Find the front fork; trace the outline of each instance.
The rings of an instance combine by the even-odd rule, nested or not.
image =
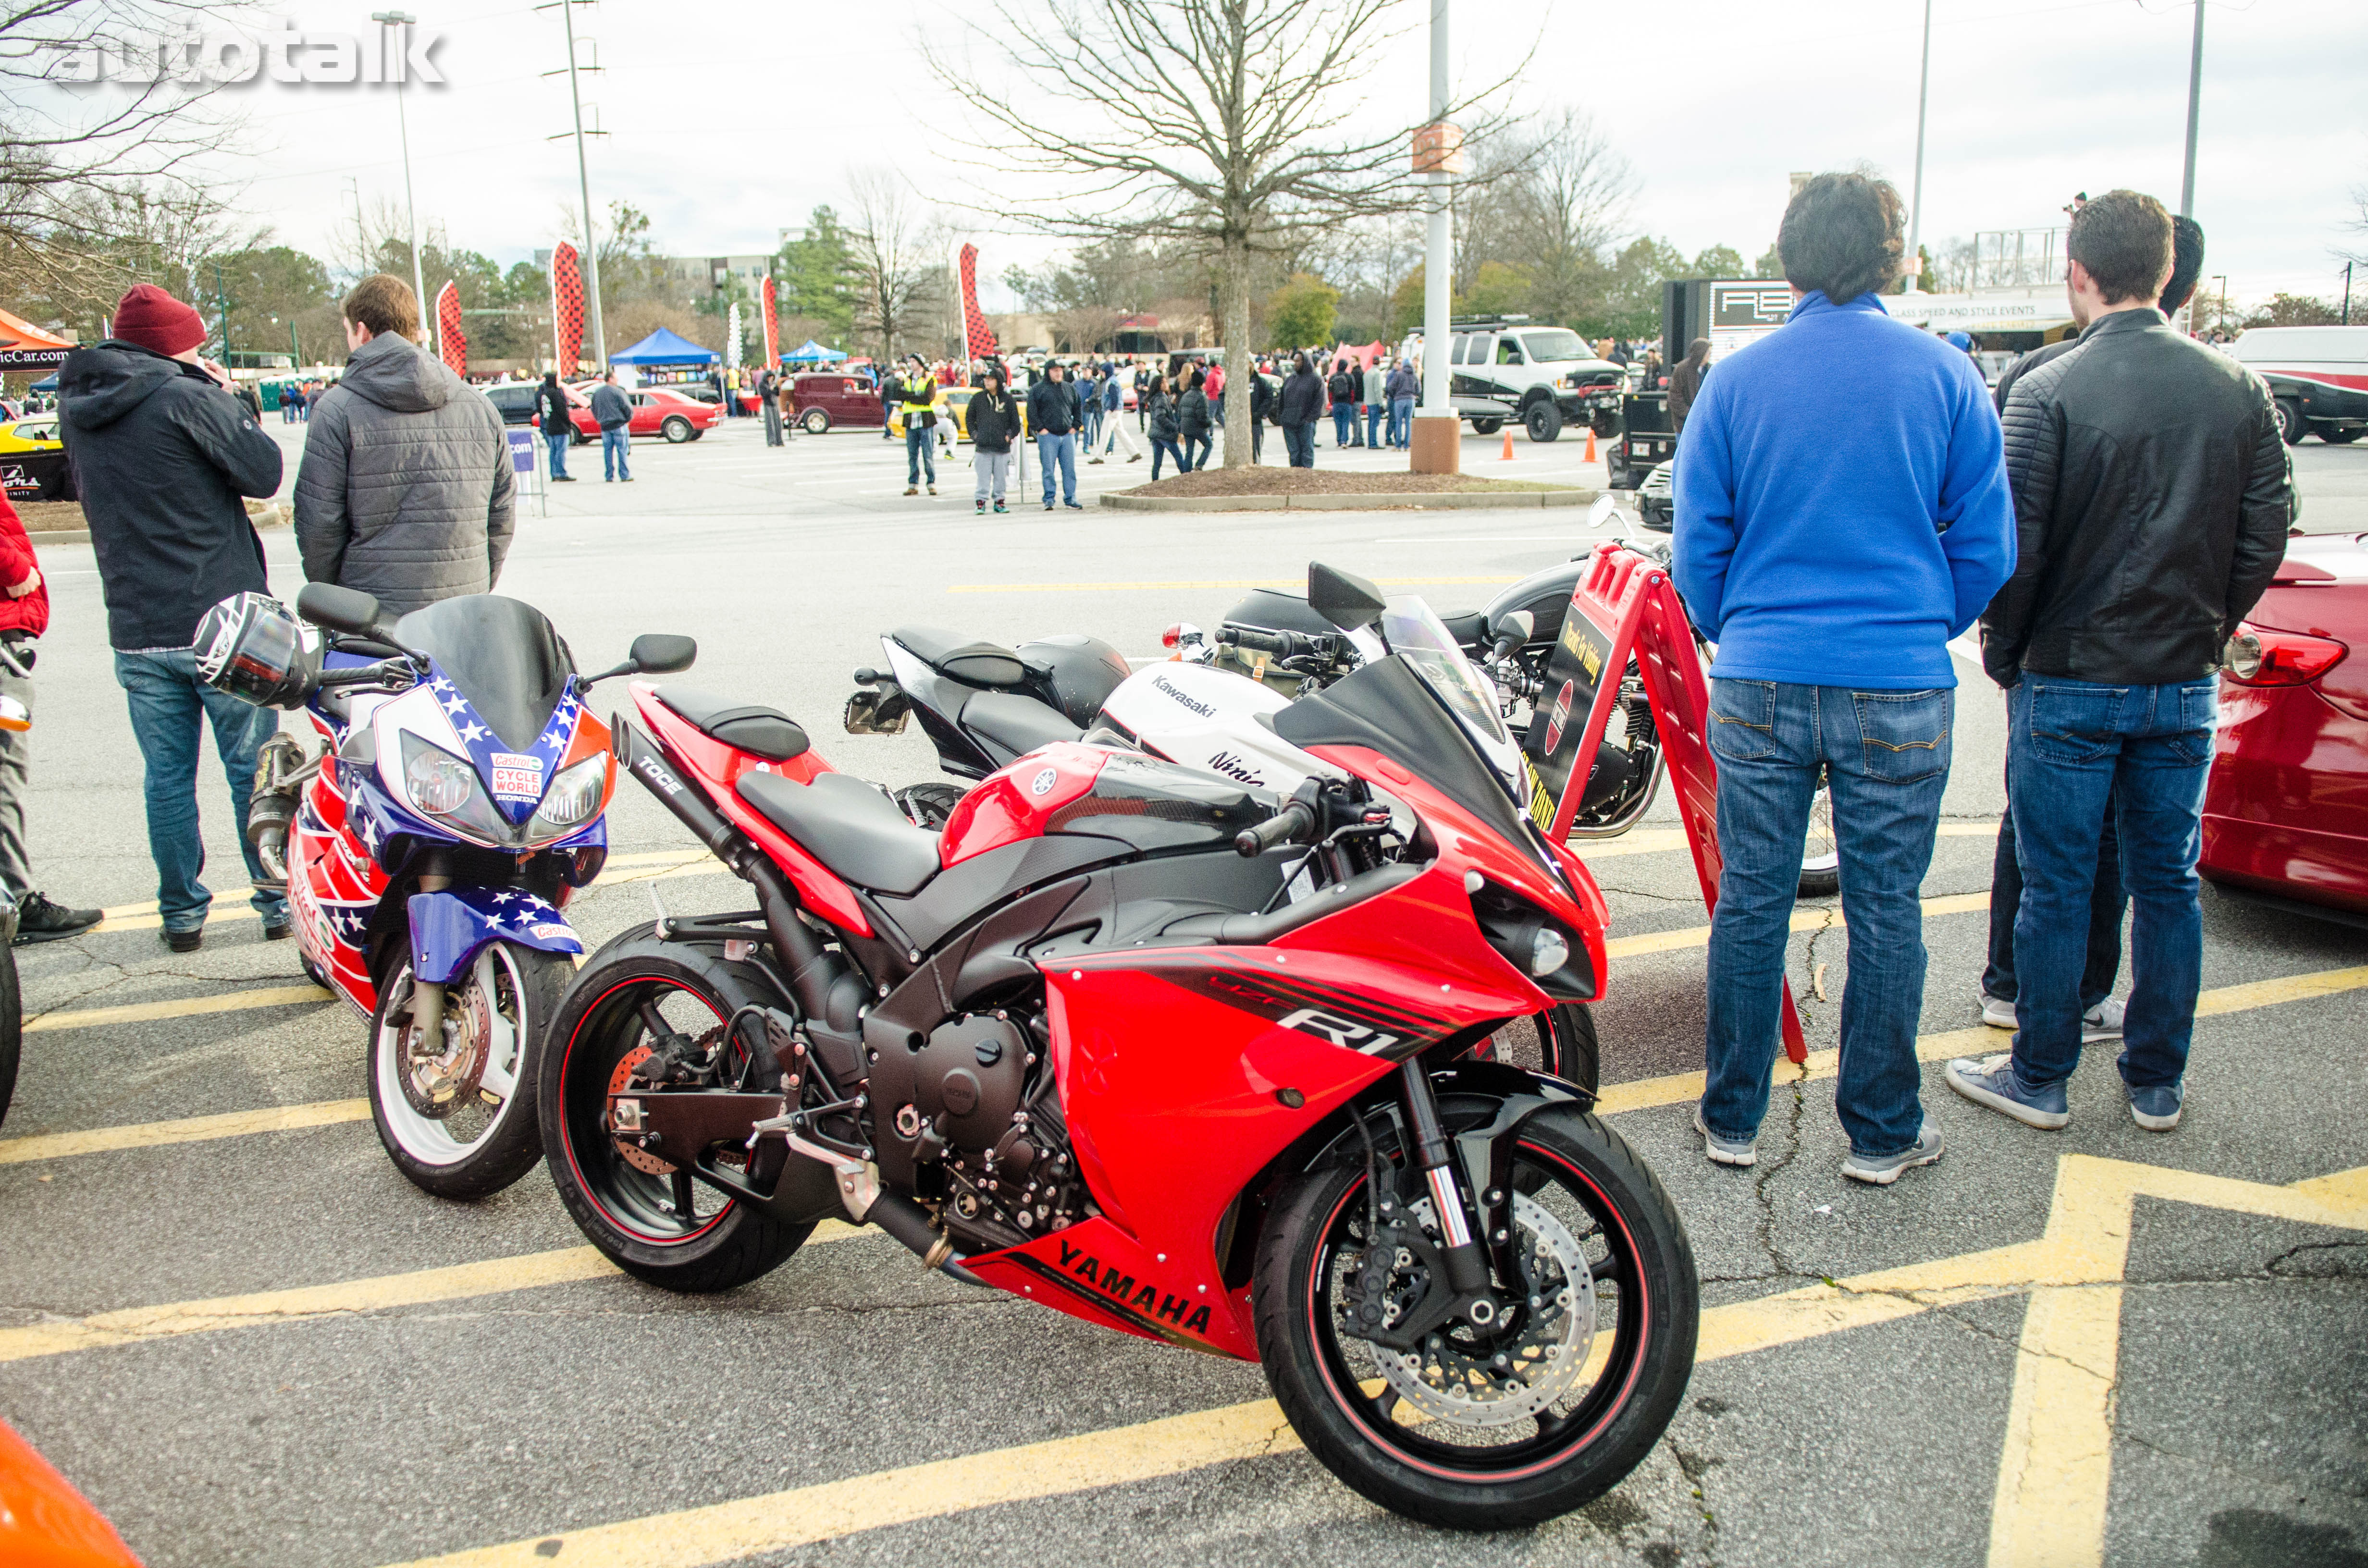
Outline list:
[[[1466,1198],[1460,1161],[1440,1122],[1429,1074],[1417,1055],[1400,1064],[1400,1081],[1413,1146],[1413,1165],[1419,1173],[1440,1228],[1447,1281],[1456,1299],[1452,1312],[1483,1326],[1495,1323],[1502,1311],[1492,1293],[1489,1261],[1482,1237],[1474,1231],[1474,1208]],[[1491,1209],[1502,1200],[1501,1190],[1487,1194]]]
[[[442,1024],[446,1002],[446,983],[423,982],[416,971],[412,974],[410,1008],[415,1029],[415,1049],[432,1056],[443,1050]],[[453,878],[439,869],[432,869],[417,877],[416,892],[438,892],[451,886]],[[430,861],[431,868],[440,868],[440,857]]]

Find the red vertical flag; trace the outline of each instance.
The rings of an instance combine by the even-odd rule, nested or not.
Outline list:
[[[974,359],[993,356],[996,351],[996,338],[980,309],[977,299],[975,272],[978,251],[974,244],[965,243],[959,252],[961,290],[968,356]]]
[[[779,369],[780,355],[776,282],[769,275],[764,279],[760,290],[764,364],[769,369]]]
[[[449,279],[437,295],[435,307],[439,354],[444,362],[457,374],[465,374],[467,368],[467,340],[463,328],[461,303],[456,281]]]
[[[551,262],[554,341],[553,356],[562,376],[573,376],[580,362],[584,321],[585,301],[576,249],[563,240],[553,248]]]

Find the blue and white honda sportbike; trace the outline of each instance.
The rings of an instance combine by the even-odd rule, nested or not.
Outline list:
[[[263,594],[243,593],[213,608],[200,622],[193,648],[202,679],[251,703],[307,711],[318,748],[283,731],[265,745],[247,830],[269,874],[284,878],[305,971],[370,1017],[369,1098],[382,1145],[410,1181],[438,1196],[478,1199],[512,1184],[541,1157],[531,1052],[585,947],[562,912],[571,894],[594,880],[607,858],[605,812],[616,781],[609,729],[582,706],[588,687],[610,676],[687,668],[697,650],[688,637],[641,636],[623,665],[584,678],[548,619],[523,602],[491,595],[459,597],[394,619],[366,594],[314,584],[299,593],[296,615]]]

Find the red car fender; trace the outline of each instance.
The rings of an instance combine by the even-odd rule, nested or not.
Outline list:
[[[629,688],[638,712],[659,746],[684,773],[697,782],[717,810],[757,845],[790,878],[801,898],[820,915],[860,937],[873,934],[852,889],[769,821],[740,799],[734,787],[742,774],[762,770],[804,784],[834,768],[812,748],[788,762],[773,763],[710,738],[663,704],[651,683],[633,682]]]
[[[111,1526],[66,1479],[5,1423],[0,1423],[0,1561],[16,1568],[140,1568],[140,1562]]]

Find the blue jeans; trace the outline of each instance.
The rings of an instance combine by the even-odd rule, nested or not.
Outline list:
[[[2089,914],[2085,961],[2079,991],[2083,1014],[2111,995],[2121,966],[2123,925],[2129,903],[2122,880],[2119,839],[2112,810],[2103,816]],[[1994,860],[1989,913],[1988,956],[1980,984],[1983,994],[2012,1002],[2020,996],[2013,948],[2023,883],[2016,850],[2014,817],[2010,808],[2002,815]]]
[[[1290,467],[1314,468],[1314,437],[1315,424],[1312,422],[1282,426]]]
[[[1190,471],[1183,453],[1174,437],[1152,437],[1152,480],[1156,481],[1160,476],[1160,470],[1163,454],[1172,462],[1177,473],[1187,473]]]
[[[1042,475],[1042,499],[1045,506],[1053,506],[1055,494],[1055,467],[1057,463],[1064,500],[1073,505],[1076,500],[1076,437],[1072,433],[1040,432],[1035,436]]]
[[[115,653],[115,676],[127,694],[131,721],[144,760],[143,793],[150,849],[159,875],[158,903],[165,930],[183,933],[204,926],[212,896],[199,880],[205,860],[195,784],[202,720],[211,720],[219,758],[227,777],[236,827],[251,883],[267,874],[257,855],[245,838],[259,749],[279,726],[276,711],[249,704],[199,681],[191,652]],[[268,925],[280,925],[290,918],[285,896],[256,891],[249,902]]]
[[[2217,722],[2216,679],[2153,686],[2113,687],[2031,673],[2009,694],[2009,783],[2023,888],[2015,930],[2018,1021],[2012,1053],[2018,1081],[2034,1090],[2066,1080],[2078,1066],[2080,1048],[2080,982],[2086,960],[2101,830],[2109,810],[2118,822],[2122,877],[2135,909],[2131,940],[2132,981],[2118,1067],[2130,1087],[2175,1086],[2183,1077],[2200,983],[2202,938],[2198,878],[2201,809]]]
[[[1386,411],[1383,403],[1375,403],[1365,404],[1365,442],[1368,447],[1380,448],[1383,444],[1382,427]]]
[[[1087,449],[1090,450],[1099,438],[1102,423],[1102,412],[1098,402],[1083,411],[1083,444]]]
[[[630,428],[627,425],[602,428],[601,438],[604,480],[627,480],[631,478],[628,461],[630,444]]]
[[[1335,403],[1331,410],[1336,434],[1335,447],[1345,448],[1350,444],[1351,436],[1356,425],[1356,412],[1353,404],[1344,403]]]
[[[1180,457],[1186,472],[1207,468],[1212,452],[1212,439],[1206,433],[1186,433],[1180,439]]]
[[[1953,690],[1867,690],[1713,677],[1709,744],[1717,760],[1717,836],[1724,865],[1709,946],[1704,1124],[1722,1139],[1750,1140],[1763,1119],[1780,1033],[1782,982],[1808,818],[1822,764],[1830,789],[1850,963],[1841,1006],[1837,1108],[1855,1154],[1880,1158],[1912,1147],[1922,1127],[1916,1041],[1926,970],[1919,889],[1930,864],[1951,756]]]
[[[1416,399],[1410,396],[1393,399],[1390,405],[1390,442],[1393,447],[1403,449],[1410,444],[1410,426]]]
[[[549,474],[554,478],[564,477],[566,473],[565,454],[574,438],[572,430],[547,434],[544,437],[547,449]]]
[[[934,460],[935,431],[933,427],[916,425],[907,428],[905,432],[908,463],[908,486],[916,486],[923,483],[923,472],[927,473],[927,482],[933,489],[935,484]]]

